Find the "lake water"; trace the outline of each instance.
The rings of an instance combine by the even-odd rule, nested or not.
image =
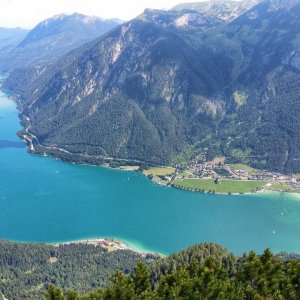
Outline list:
[[[140,174],[135,172],[114,170],[107,168],[69,164],[49,157],[43,157],[27,153],[25,145],[15,134],[20,128],[15,104],[3,93],[0,93],[0,238],[18,241],[43,242],[56,242],[101,237],[112,237],[121,239],[136,247],[167,254],[204,241],[218,243],[239,254],[253,249],[260,253],[264,248],[269,247],[274,251],[300,252],[300,197],[280,193],[232,196],[224,195],[212,195],[182,191],[156,185]]]

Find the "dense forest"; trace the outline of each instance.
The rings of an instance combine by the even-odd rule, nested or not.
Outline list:
[[[46,300],[81,299],[87,300],[106,299],[212,299],[296,299],[300,298],[300,255],[283,253],[275,256],[267,249],[261,257],[251,252],[240,257],[233,254],[216,244],[206,243],[191,247],[166,257],[162,257],[150,254],[142,255],[126,250],[110,252],[99,246],[83,244],[75,244],[55,246],[42,244],[25,244],[0,241],[0,291],[7,299],[40,299],[44,296]]]
[[[195,247],[170,258],[154,263],[160,267],[160,279],[152,281],[153,268],[145,266],[142,262],[138,262],[133,271],[128,276],[119,271],[110,277],[110,287],[99,289],[81,297],[75,291],[68,291],[65,299],[62,290],[51,285],[44,298],[48,300],[79,299],[88,300],[113,299],[117,300],[146,299],[185,299],[190,300],[194,299],[217,300],[239,300],[246,299],[250,300],[277,299],[296,300],[300,298],[300,262],[295,260],[283,261],[281,257],[275,256],[267,249],[260,257],[253,252],[239,258],[231,257],[220,259],[219,255],[220,247],[209,245],[204,245],[200,247]],[[206,246],[207,254],[203,256],[203,251]],[[187,263],[181,264],[182,260]]]
[[[53,284],[62,287],[64,290],[69,289],[76,289],[81,295],[98,287],[105,287],[108,283],[108,277],[113,274],[115,270],[119,270],[126,274],[133,270],[135,264],[139,261],[149,264],[152,260],[157,259],[157,256],[151,254],[142,256],[135,252],[127,250],[108,252],[103,247],[85,244],[69,244],[57,246],[42,244],[15,243],[4,241],[0,241],[0,292],[7,298],[11,300],[24,299],[41,299],[49,285]]]

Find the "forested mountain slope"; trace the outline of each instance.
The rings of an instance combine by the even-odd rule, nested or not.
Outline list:
[[[186,14],[187,10],[171,12],[146,11],[144,15],[119,27],[103,37],[70,53],[38,77],[36,81],[28,86],[22,86],[17,90],[23,98],[23,119],[28,132],[37,137],[34,141],[38,152],[47,152],[64,158],[68,152],[76,160],[75,154],[100,158],[110,157],[145,161],[155,164],[167,164],[189,145],[194,145],[195,151],[205,153],[210,156],[225,154],[228,160],[244,162],[259,168],[269,169],[287,173],[300,171],[300,132],[299,128],[300,106],[300,61],[299,57],[300,7],[299,0],[265,0],[229,23],[195,12],[197,18],[184,18],[185,22],[176,21]],[[14,90],[15,81],[8,79],[5,84],[6,89]],[[59,146],[65,150],[52,152],[50,148]]]
[[[299,129],[300,107],[300,42],[299,38],[300,28],[300,1],[265,1],[231,23],[228,28],[226,34],[233,40],[238,39],[242,48],[244,57],[238,77],[231,84],[231,101],[235,102],[228,115],[224,120],[219,135],[220,139],[227,134],[227,143],[222,142],[223,152],[232,157],[237,156],[259,168],[271,169],[282,172],[298,172],[300,168],[300,140]]]
[[[121,250],[110,252],[100,246],[84,244],[69,244],[56,246],[43,244],[16,243],[4,241],[0,241],[0,291],[6,298],[15,300],[24,299],[42,299],[43,295],[50,284],[58,285],[62,287],[66,290],[72,288],[77,290],[82,294],[92,290],[98,287],[105,287],[109,283],[108,278],[117,270],[127,273],[133,270],[134,266],[138,261],[142,261],[148,264],[159,257],[151,254],[143,256],[135,252],[126,250]]]
[[[130,251],[107,252],[102,248],[98,246],[83,244],[62,245],[58,247],[41,244],[23,244],[0,241],[0,264],[1,278],[0,293],[9,299],[42,299],[47,289],[46,299],[63,300],[65,295],[67,300],[92,299],[108,299],[113,300],[128,299],[227,299],[237,300],[248,299],[277,299],[298,300],[300,295],[299,283],[300,271],[299,255],[287,254],[283,253],[275,256],[267,249],[260,257],[253,252],[237,257],[218,245],[206,243],[191,247],[163,258],[152,255],[142,256]],[[63,289],[54,288],[53,284]],[[107,279],[111,273],[115,274]]]
[[[174,255],[173,262],[173,268],[166,271],[159,280],[151,284],[151,270],[139,262],[128,277],[119,272],[114,275],[111,279],[111,286],[88,294],[81,298],[77,295],[77,299],[82,299],[87,300],[98,299],[100,300],[111,299],[183,299],[190,300],[195,299],[216,300],[277,299],[294,300],[299,299],[300,295],[299,286],[300,265],[299,261],[293,260],[283,262],[281,259],[273,255],[267,248],[261,256],[258,256],[253,252],[240,258],[224,259],[220,261],[217,253],[221,250],[214,246],[208,245],[201,245]],[[51,298],[54,292],[63,294],[52,286],[46,296]],[[184,258],[187,262],[182,266],[176,264],[177,260],[181,261]],[[200,255],[205,252],[209,255]],[[161,270],[164,271],[163,264]],[[72,292],[73,296],[77,294]]]

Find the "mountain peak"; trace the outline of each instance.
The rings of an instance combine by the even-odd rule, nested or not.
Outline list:
[[[81,14],[77,12],[76,12],[72,14],[66,14],[64,13],[55,15],[39,23],[37,26],[41,25],[42,26],[47,26],[50,24],[48,23],[59,22],[64,22],[73,20],[82,22],[88,24],[94,23],[97,21],[103,21],[101,22],[110,21],[100,17],[94,16],[90,16]]]
[[[2,69],[8,70],[12,70],[16,68],[20,68],[36,66],[41,66],[55,61],[60,56],[80,46],[85,43],[97,38],[119,25],[121,23],[111,20],[105,20],[95,16],[88,16],[77,13],[70,14],[72,15],[62,14],[56,15],[41,22],[30,31],[26,36],[22,34],[22,39],[18,39],[16,44],[13,48],[9,48],[9,59],[6,57],[0,60],[0,65]]]
[[[216,17],[223,20],[232,20],[247,11],[254,6],[262,0],[240,0],[242,1],[234,0],[207,0],[209,1],[184,3],[177,5],[172,9],[177,10],[181,10],[188,9],[192,10],[209,15],[210,16]]]
[[[89,16],[78,13],[74,13],[70,15],[66,14],[59,14],[40,22],[37,26],[33,28],[24,40],[20,43],[18,47],[24,48],[29,44],[37,42],[43,39],[48,38],[52,36],[60,35],[68,32],[73,35],[77,32],[80,36],[84,31],[88,35],[94,36],[96,37],[101,35],[101,28],[106,27],[111,28],[119,24],[114,21],[110,20],[106,20],[99,17],[93,16]]]
[[[105,19],[97,16],[91,15],[84,15],[76,12],[67,16],[70,18],[76,19],[88,24],[94,23],[98,21],[104,22],[109,21],[110,21],[109,19]]]
[[[164,10],[150,9],[146,9],[139,19],[148,21],[157,25],[161,27],[170,29],[175,30],[179,30],[187,32],[198,32],[202,30],[214,27],[218,25],[223,22],[223,21],[215,17],[193,10],[189,9],[177,10],[170,10],[166,11]]]

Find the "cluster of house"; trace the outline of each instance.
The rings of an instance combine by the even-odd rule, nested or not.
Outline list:
[[[220,169],[221,168],[225,171],[228,176],[232,174],[232,172],[229,167],[229,166],[224,163],[224,159],[222,158],[217,158],[212,161],[208,162],[205,161],[205,157],[202,155],[197,155],[191,162],[189,166],[193,174],[200,178],[216,178],[221,176],[216,172],[216,168]]]
[[[209,162],[205,162],[202,155],[194,158],[191,162],[190,167],[191,171],[196,177],[203,178],[226,178],[240,180],[256,180],[275,181],[288,183],[290,185],[295,188],[300,188],[300,179],[295,178],[289,175],[284,175],[280,173],[268,171],[261,171],[261,170],[256,173],[250,174],[245,170],[241,169],[237,170],[224,163],[224,158],[217,158]]]

